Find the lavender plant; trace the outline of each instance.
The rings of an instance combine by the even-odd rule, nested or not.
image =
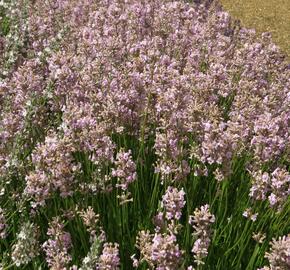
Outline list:
[[[192,269],[287,269],[289,263],[290,199],[289,155],[290,145],[290,70],[284,56],[272,41],[269,32],[258,36],[254,30],[244,28],[224,11],[218,1],[124,0],[78,0],[24,1],[0,1],[0,250],[1,269],[107,269],[155,269],[159,270]]]

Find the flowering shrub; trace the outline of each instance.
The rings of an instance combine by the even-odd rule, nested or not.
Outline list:
[[[289,166],[290,134],[290,67],[267,32],[258,37],[254,30],[243,28],[224,11],[217,1],[125,0],[89,0],[15,1],[1,0],[0,5],[0,252],[1,268],[44,269],[155,269],[159,270],[192,269],[267,269],[267,259],[271,269],[286,269],[289,264],[289,242],[290,186]]]

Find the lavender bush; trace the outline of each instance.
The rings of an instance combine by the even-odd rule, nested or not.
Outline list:
[[[243,28],[224,11],[217,1],[123,0],[18,0],[1,0],[0,5],[0,264],[0,269],[95,269],[104,270],[131,269],[182,270],[199,269],[289,269],[290,195],[290,70],[285,58],[267,32],[258,37],[254,30]]]

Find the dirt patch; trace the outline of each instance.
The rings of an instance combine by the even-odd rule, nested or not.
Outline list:
[[[221,0],[224,8],[230,12],[234,18],[240,19],[243,25],[250,28],[255,28],[258,33],[267,32],[271,32],[274,40],[276,44],[280,46],[281,50],[288,55],[288,60],[290,57],[290,0]]]

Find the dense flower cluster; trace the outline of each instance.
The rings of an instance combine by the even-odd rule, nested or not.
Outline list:
[[[118,270],[120,265],[119,250],[119,245],[115,243],[116,244],[109,243],[105,243],[103,249],[102,253],[100,256],[99,263],[97,269],[104,270]]]
[[[253,184],[250,190],[250,196],[257,200],[264,200],[268,199],[269,202],[272,207],[277,206],[280,210],[284,204],[287,200],[290,193],[290,175],[288,171],[283,168],[278,167],[270,174],[267,172],[258,171],[253,173]]]
[[[51,269],[67,269],[72,261],[83,269],[94,268],[104,270],[124,268],[121,261],[131,255],[136,235],[136,246],[141,258],[132,257],[135,268],[142,263],[159,270],[183,269],[192,257],[188,249],[193,243],[194,262],[201,268],[210,247],[212,226],[216,217],[208,210],[217,208],[220,216],[223,198],[226,204],[237,201],[227,198],[228,192],[239,193],[251,176],[251,188],[241,200],[250,200],[253,204],[243,212],[246,202],[238,210],[237,216],[245,216],[253,221],[273,215],[259,213],[254,204],[262,211],[264,205],[270,206],[276,221],[285,219],[290,192],[289,156],[290,146],[290,67],[267,32],[258,37],[254,30],[243,28],[224,11],[216,1],[208,0],[183,1],[161,0],[18,0],[0,0],[0,249],[6,248],[2,259],[4,267],[10,267],[11,260],[16,265],[26,264],[36,256],[36,232],[31,224],[39,225],[44,254],[40,254]],[[272,243],[272,250],[267,256],[271,264],[287,263],[289,240],[285,237]],[[72,244],[87,241],[90,234],[90,247],[84,247],[85,258],[78,258]],[[202,203],[198,199],[210,203],[195,210],[193,216],[188,216],[192,208]],[[69,234],[77,228],[88,230],[75,237]],[[45,223],[52,218],[46,236],[40,222]],[[159,200],[159,207],[150,232],[149,227]],[[232,216],[223,215],[221,223],[228,218],[230,228]],[[23,217],[32,221],[20,226]],[[193,241],[190,237],[190,225],[194,228]],[[126,240],[130,246],[124,253],[118,250],[128,248],[124,244]],[[237,178],[237,167],[242,173]],[[100,221],[108,226],[101,228]],[[21,228],[17,234],[13,228]],[[230,212],[226,205],[225,214]],[[223,235],[215,238],[221,241]]]
[[[47,234],[50,238],[44,243],[42,247],[45,252],[46,256],[46,260],[51,269],[59,270],[62,269],[68,269],[66,268],[71,259],[72,259],[68,251],[71,247],[72,243],[70,233],[64,231],[64,226],[62,222],[58,218],[54,218],[50,223],[49,230],[48,228]]]
[[[195,209],[193,216],[190,216],[189,221],[189,223],[193,226],[194,230],[193,234],[197,239],[194,243],[192,250],[194,254],[195,261],[197,265],[204,264],[204,258],[206,257],[208,253],[208,249],[211,241],[211,224],[215,222],[215,216],[209,212],[209,205],[204,205],[199,208]]]
[[[79,212],[81,213],[79,213],[85,226],[86,226],[87,230],[90,234],[90,235],[93,240],[96,236],[96,231],[99,226],[99,215],[95,213],[92,207],[90,206],[85,210]]]
[[[165,194],[162,198],[161,207],[163,207],[166,213],[165,215],[166,219],[170,220],[173,219],[179,220],[181,217],[182,213],[181,211],[185,204],[185,202],[184,197],[185,193],[182,188],[179,192],[176,188],[169,186]]]
[[[12,256],[11,254],[12,259],[16,266],[24,265],[27,264],[35,258],[39,253],[39,243],[37,238],[38,234],[38,229],[33,223],[27,222],[28,223],[24,223],[16,237],[17,241],[13,246],[12,249]]]
[[[156,269],[163,270],[170,270],[177,269],[180,265],[184,251],[181,250],[177,241],[177,234],[179,229],[178,222],[182,214],[182,208],[185,206],[184,193],[183,189],[179,190],[170,186],[169,186],[162,197],[160,213],[159,211],[154,219],[155,227],[155,234],[152,234],[148,231],[141,230],[137,237],[136,246],[139,250],[141,254],[139,261],[135,258],[134,254],[132,257],[135,268],[144,261]]]
[[[123,190],[127,190],[129,184],[135,181],[137,176],[136,171],[136,166],[133,160],[132,161],[131,150],[127,151],[126,153],[123,149],[121,151],[117,153],[116,159],[114,163],[116,167],[112,172],[112,176],[117,178],[118,182],[116,186],[121,188]]]
[[[242,28],[234,28],[230,16],[225,12],[177,1],[151,1],[147,3],[138,1],[96,1],[87,0],[80,3],[76,1],[56,1],[52,6],[46,3],[42,6],[40,2],[35,0],[26,20],[29,39],[28,52],[32,55],[22,63],[12,75],[1,82],[1,95],[5,95],[0,118],[1,123],[0,136],[4,141],[0,148],[0,159],[3,169],[18,161],[19,156],[11,156],[10,151],[19,136],[27,136],[27,123],[38,124],[40,129],[47,131],[45,125],[52,113],[56,114],[54,125],[58,125],[57,133],[48,133],[44,144],[38,144],[33,155],[41,155],[42,147],[49,147],[53,136],[55,152],[62,152],[63,169],[67,171],[59,184],[50,178],[51,187],[44,191],[41,184],[46,178],[45,168],[40,168],[35,172],[28,175],[26,192],[42,204],[51,192],[59,190],[63,196],[71,193],[70,165],[72,152],[81,151],[89,153],[91,161],[101,168],[113,161],[115,147],[110,135],[114,133],[127,133],[139,135],[143,141],[151,134],[150,126],[155,126],[155,153],[157,157],[155,172],[161,174],[161,179],[180,180],[190,173],[188,159],[191,155],[206,167],[211,164],[218,164],[221,168],[215,172],[219,181],[231,173],[230,163],[233,157],[247,151],[253,154],[257,170],[263,162],[270,162],[289,150],[289,114],[286,109],[289,102],[289,70],[284,63],[278,49],[266,34],[257,39],[252,31]],[[44,98],[48,104],[36,104],[37,118],[32,120],[27,108],[36,94]],[[133,166],[122,179],[120,186],[124,189],[135,179]],[[126,157],[120,153],[116,160]],[[115,169],[114,174],[120,173],[120,169]]]
[[[259,270],[268,270],[272,269],[274,270],[285,269],[289,269],[290,265],[290,237],[289,235],[287,236],[279,237],[279,240],[273,239],[271,243],[271,247],[270,251],[264,256],[269,260],[270,266],[270,267],[265,266]]]
[[[72,154],[74,150],[74,146],[68,141],[64,139],[59,139],[55,133],[47,136],[44,143],[38,145],[32,155],[32,161],[36,169],[26,176],[26,184],[25,193],[29,197],[33,198],[35,202],[34,204],[44,204],[46,199],[55,191],[59,191],[61,196],[67,196],[71,194],[74,180],[74,172],[80,168],[75,163],[74,165]]]
[[[156,233],[153,235],[146,231],[140,231],[138,235],[137,242],[137,246],[140,251],[141,255],[141,261],[135,261],[135,265],[138,266],[142,261],[146,261],[150,266],[156,269],[163,270],[167,269],[170,270],[177,269],[180,264],[182,257],[182,252],[180,249],[175,235],[171,233],[163,233],[165,234]]]

